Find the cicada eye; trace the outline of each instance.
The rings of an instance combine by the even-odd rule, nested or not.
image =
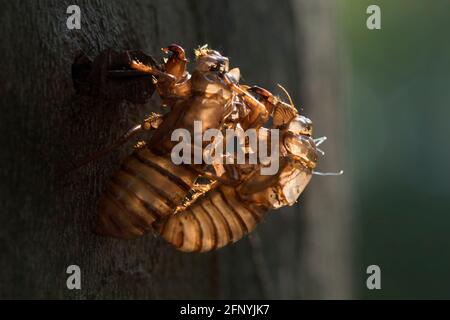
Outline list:
[[[293,134],[298,135],[312,136],[312,129],[313,127],[312,122],[309,118],[302,116],[298,116],[288,124],[288,131],[292,132]]]
[[[288,134],[284,139],[284,145],[288,152],[292,155],[306,162],[309,166],[314,167],[318,157],[312,138],[302,135],[298,135]]]
[[[301,134],[309,136],[312,136],[313,125],[311,120],[310,119],[303,116],[301,116],[301,120],[302,127]]]

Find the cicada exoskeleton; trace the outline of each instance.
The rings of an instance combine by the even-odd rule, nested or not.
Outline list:
[[[122,141],[139,131],[152,130],[152,137],[143,143],[125,160],[100,199],[100,211],[97,233],[120,238],[135,238],[153,230],[179,250],[190,252],[204,252],[219,248],[236,241],[252,231],[269,210],[294,204],[310,180],[317,162],[317,149],[312,136],[312,122],[299,114],[292,103],[285,103],[263,88],[239,85],[239,68],[229,70],[229,60],[216,51],[203,47],[196,50],[196,62],[192,74],[187,71],[187,61],[184,50],[180,46],[172,45],[163,50],[171,55],[163,64],[141,62],[133,53],[118,55],[125,67],[120,69],[106,68],[109,76],[116,77],[119,73],[147,75],[169,111],[163,115],[154,114],[130,131]],[[224,165],[208,166],[204,163],[190,164],[175,164],[171,159],[171,151],[176,143],[171,138],[174,130],[182,128],[193,134],[195,122],[200,122],[203,130],[213,129],[222,130],[233,127],[258,129],[258,138],[268,144],[277,144],[279,169],[272,175],[261,174],[264,163]],[[280,131],[276,142],[270,134],[260,134],[270,130],[262,126],[272,117],[272,127]]]

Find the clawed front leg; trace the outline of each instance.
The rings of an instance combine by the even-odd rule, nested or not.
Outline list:
[[[185,76],[186,72],[186,68],[188,60],[187,61],[184,49],[180,45],[172,44],[162,49],[163,52],[167,54],[171,54],[164,66],[165,72],[175,77],[176,81],[180,80]]]
[[[131,59],[131,56],[130,58],[130,62],[129,64],[130,68],[143,74],[147,74],[151,75],[155,77],[157,81],[167,81],[173,83],[176,81],[176,78],[172,75],[164,72],[160,70],[156,67],[155,66],[147,65],[137,60]]]
[[[139,59],[133,58],[129,55],[128,58],[129,64],[131,68],[139,72],[150,74],[158,78],[163,78],[160,80],[167,80],[171,82],[175,82],[181,80],[185,76],[186,72],[187,59],[186,58],[184,49],[180,45],[172,44],[162,49],[163,53],[170,54],[170,56],[164,64],[161,69],[154,65],[149,65],[141,62]]]
[[[118,52],[110,49],[105,50],[92,61],[84,54],[77,57],[72,66],[72,75],[75,88],[78,94],[96,97],[111,100],[120,100],[124,99],[133,102],[143,103],[150,99],[156,87],[159,94],[163,99],[168,99],[188,96],[191,90],[190,86],[189,75],[186,71],[187,61],[183,47],[173,44],[161,49],[170,55],[167,61],[161,65],[156,63],[152,57],[139,50]]]
[[[190,75],[186,70],[187,61],[184,50],[181,46],[173,44],[167,47],[162,48],[163,52],[171,54],[170,56],[162,66],[148,65],[135,59],[130,59],[130,67],[134,70],[143,74],[151,74],[154,78],[154,83],[160,96],[166,104],[173,99],[183,98],[190,95],[191,89]]]

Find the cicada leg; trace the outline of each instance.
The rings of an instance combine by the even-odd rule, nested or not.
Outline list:
[[[106,148],[95,153],[89,157],[77,163],[73,169],[74,170],[79,168],[89,163],[97,160],[107,155],[113,151],[127,142],[137,134],[141,132],[146,131],[157,129],[163,120],[163,115],[155,113],[152,113],[149,117],[145,119],[142,123],[133,127],[114,143]]]
[[[245,130],[249,128],[259,128],[268,120],[270,115],[269,111],[265,105],[259,101],[246,90],[246,88],[235,83],[229,78],[227,74],[224,74],[223,77],[225,83],[231,90],[237,94],[242,97],[246,104],[250,108],[250,112],[247,116],[246,119],[242,119],[241,124],[242,128]]]
[[[184,49],[180,46],[176,44],[172,44],[162,49],[163,53],[171,53],[171,55],[165,64],[165,71],[175,77],[176,80],[178,81],[183,78],[186,72],[186,68],[188,60],[186,58]]]

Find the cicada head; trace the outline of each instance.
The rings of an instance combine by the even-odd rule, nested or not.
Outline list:
[[[297,160],[303,165],[312,170],[316,167],[318,156],[317,148],[312,137],[312,121],[306,117],[298,115],[283,128],[282,127],[283,137],[283,145],[289,156],[295,160]]]
[[[283,86],[278,85],[285,93],[289,100],[289,104],[282,101],[281,100],[277,101],[273,114],[273,126],[281,130],[285,155],[293,159],[300,165],[312,170],[316,167],[318,156],[317,149],[313,139],[312,140],[313,128],[312,121],[308,118],[299,114],[287,90]]]
[[[299,135],[311,137],[313,132],[313,125],[311,120],[305,116],[297,115],[295,118],[286,125],[286,131],[290,132],[295,135]]]
[[[222,56],[218,51],[208,48],[206,44],[205,46],[199,48],[195,50],[196,59],[196,63],[195,70],[202,72],[214,71],[227,72],[229,71],[229,58]]]

